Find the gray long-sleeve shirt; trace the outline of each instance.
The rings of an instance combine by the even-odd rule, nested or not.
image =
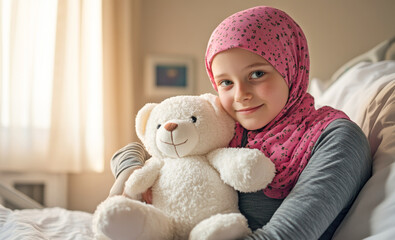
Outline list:
[[[289,195],[284,199],[271,199],[264,195],[263,191],[252,193],[239,193],[239,209],[247,217],[250,228],[255,231],[246,239],[326,239],[330,239],[339,225],[362,187],[371,175],[371,158],[369,145],[365,136],[357,125],[347,120],[339,119],[331,123],[320,136],[315,145],[309,162],[299,178],[297,183]],[[111,162],[111,168],[115,176],[128,167],[142,165],[149,155],[141,144],[134,143],[126,146],[116,153]]]

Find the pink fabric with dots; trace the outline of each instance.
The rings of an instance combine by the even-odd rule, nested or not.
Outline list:
[[[277,173],[271,184],[263,191],[268,197],[280,199],[285,198],[296,183],[299,176],[309,161],[313,147],[321,133],[329,123],[338,118],[349,119],[344,113],[329,107],[324,107],[317,110],[314,107],[314,99],[307,91],[309,80],[309,57],[307,41],[302,30],[292,18],[282,11],[271,7],[260,6],[238,12],[225,19],[214,31],[209,41],[205,58],[206,68],[214,88],[217,90],[212,74],[211,66],[214,56],[223,51],[233,48],[242,48],[262,56],[275,67],[285,80],[289,88],[289,99],[283,110],[267,125],[262,129],[251,131],[246,130],[237,122],[236,127],[236,134],[230,144],[231,147],[241,147],[243,132],[247,132],[248,141],[246,147],[260,149],[275,164]]]

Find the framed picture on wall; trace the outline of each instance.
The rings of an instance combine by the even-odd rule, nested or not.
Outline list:
[[[160,96],[167,97],[171,96],[193,94],[194,91],[193,86],[193,75],[194,77],[193,61],[192,57],[180,56],[154,55],[150,55],[146,57],[145,86],[145,92],[150,96]]]

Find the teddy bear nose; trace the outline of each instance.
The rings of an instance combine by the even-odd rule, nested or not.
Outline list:
[[[175,130],[178,126],[178,124],[174,123],[167,123],[164,127],[166,130],[171,132]]]

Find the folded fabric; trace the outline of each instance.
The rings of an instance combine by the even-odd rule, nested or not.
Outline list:
[[[375,63],[365,62],[359,63],[350,69],[328,88],[322,93],[311,92],[315,99],[316,108],[327,105],[340,109],[346,112],[350,118],[358,124],[360,124],[361,119],[361,110],[365,109],[368,103],[371,102],[373,96],[374,96],[390,82],[394,81],[395,77],[395,61],[383,61]]]

